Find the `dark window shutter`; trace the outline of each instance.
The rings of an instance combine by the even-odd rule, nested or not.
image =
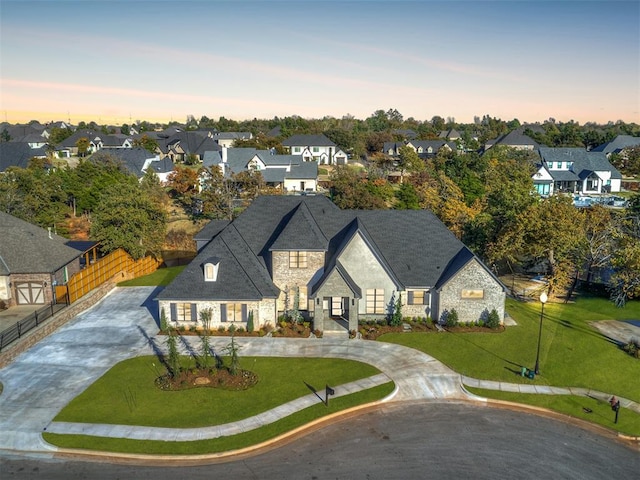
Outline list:
[[[248,318],[247,309],[247,304],[242,304],[241,308],[242,322],[246,322]]]
[[[196,322],[197,320],[197,304],[191,304],[191,320],[192,322]]]
[[[221,322],[226,322],[227,320],[227,305],[225,304],[221,304],[220,306],[221,318]]]
[[[409,291],[408,294],[408,303],[409,305],[413,305],[414,301],[414,293],[413,291]]]
[[[170,320],[174,322],[178,321],[177,320],[177,304],[173,303],[171,303],[170,306]]]

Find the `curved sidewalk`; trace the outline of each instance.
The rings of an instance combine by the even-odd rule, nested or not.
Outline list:
[[[116,438],[125,438],[137,440],[188,441],[211,439],[243,433],[269,424],[307,408],[324,402],[321,393],[312,393],[257,415],[236,422],[220,425],[196,428],[171,428],[119,425],[60,422],[53,422],[46,428],[47,432],[62,434],[77,434]],[[340,397],[388,383],[392,380],[382,373],[374,376],[334,387],[335,394],[331,398]]]
[[[613,395],[599,391],[578,387],[558,387],[545,385],[525,384],[515,384],[511,383],[476,379],[469,377],[461,376],[462,383],[466,386],[506,392],[529,394],[554,395],[571,395],[591,397],[604,402],[608,402]],[[626,408],[640,414],[640,404],[633,401],[616,395],[616,397],[620,402],[621,407]]]

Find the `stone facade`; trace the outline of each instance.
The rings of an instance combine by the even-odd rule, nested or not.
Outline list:
[[[475,322],[486,319],[491,309],[495,308],[502,322],[504,318],[505,291],[501,284],[474,258],[440,288],[438,297],[438,319],[443,322],[447,311],[455,309],[461,322]]]
[[[306,268],[290,268],[289,261],[289,251],[271,251],[272,269],[272,276],[274,284],[282,291],[277,306],[278,311],[285,311],[285,290],[290,290],[296,287],[307,287],[311,280],[319,270],[323,270],[325,258],[325,253],[320,251],[305,251],[307,264]],[[299,309],[303,311],[309,310],[306,302],[300,302]],[[294,301],[290,298],[290,302]]]
[[[241,327],[246,330],[248,321],[223,322],[221,319],[221,305],[232,303],[247,304],[247,317],[249,312],[253,311],[254,331],[269,323],[273,326],[276,320],[275,299],[264,299],[260,301],[228,301],[182,302],[159,301],[159,311],[164,310],[168,324],[175,328],[183,327],[190,328],[192,327],[201,328],[200,313],[205,310],[211,308],[212,314],[210,328],[215,330],[222,326],[227,328],[233,324],[236,328]],[[197,321],[182,321],[172,322],[170,317],[171,303],[185,303],[196,304],[196,315]]]

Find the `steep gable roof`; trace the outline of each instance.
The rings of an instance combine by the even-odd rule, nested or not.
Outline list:
[[[283,146],[300,146],[302,147],[313,146],[324,147],[322,146],[330,147],[334,147],[337,145],[324,135],[323,134],[309,135],[304,135],[300,134],[298,135],[294,135],[288,138],[282,142]]]
[[[66,245],[67,240],[46,230],[4,212],[0,212],[0,268],[0,274],[29,273],[52,273],[78,258],[83,253]]]
[[[322,282],[332,271],[340,268],[340,254],[353,238],[360,236],[398,287],[435,287],[445,276],[456,258],[465,247],[432,212],[423,210],[400,211],[394,210],[341,210],[326,197],[319,196],[264,196],[256,198],[250,206],[229,225],[215,224],[202,231],[201,237],[214,236],[196,259],[159,297],[163,299],[210,299],[214,293],[208,285],[204,287],[205,294],[195,290],[203,276],[201,264],[205,258],[216,256],[222,259],[220,275],[227,271],[230,278],[220,276],[220,282],[229,281],[232,288],[216,286],[215,298],[238,299],[260,292],[277,295],[277,287],[272,283],[268,268],[272,250],[322,250],[326,252],[324,274],[318,281]],[[348,282],[348,273],[338,272]]]
[[[46,157],[46,152],[44,148],[31,148],[27,142],[2,142],[0,145],[0,173],[11,167],[27,168],[30,159],[34,157]]]
[[[270,250],[326,250],[328,245],[328,240],[324,235],[320,229],[305,202],[301,202],[295,209],[293,214],[289,219],[279,235],[270,247]]]
[[[596,147],[591,150],[593,152],[602,152],[606,154],[617,153],[626,148],[640,145],[640,137],[636,137],[628,135],[617,135],[616,138],[609,142],[600,145]]]
[[[587,151],[581,148],[559,148],[541,147],[539,151],[541,158],[547,162],[573,162],[572,171],[582,179],[586,178],[591,172],[611,172],[611,178],[618,179],[623,178],[620,173],[608,160],[604,152],[599,152]]]
[[[518,146],[531,146],[535,149],[539,149],[540,145],[530,137],[522,132],[525,130],[522,127],[512,131],[497,138],[497,139],[487,142],[487,145],[501,145],[517,147]]]
[[[207,245],[202,250],[182,272],[158,295],[157,299],[172,300],[258,300],[264,298],[274,298],[278,296],[279,290],[272,282],[263,264],[253,255],[245,242],[233,225],[229,225]],[[218,276],[216,282],[204,282],[203,265],[213,257],[219,260]]]

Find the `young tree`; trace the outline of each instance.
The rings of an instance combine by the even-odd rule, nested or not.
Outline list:
[[[201,310],[200,315],[200,320],[203,326],[203,329],[200,336],[201,338],[202,355],[201,358],[201,367],[207,370],[210,366],[211,353],[210,340],[210,331],[212,315],[212,308]]]
[[[176,336],[174,329],[169,326],[167,320],[165,310],[166,309],[162,308],[160,321],[161,325],[161,330],[166,333],[166,343],[168,351],[168,356],[166,364],[167,366],[169,376],[173,378],[180,372],[179,356]]]

